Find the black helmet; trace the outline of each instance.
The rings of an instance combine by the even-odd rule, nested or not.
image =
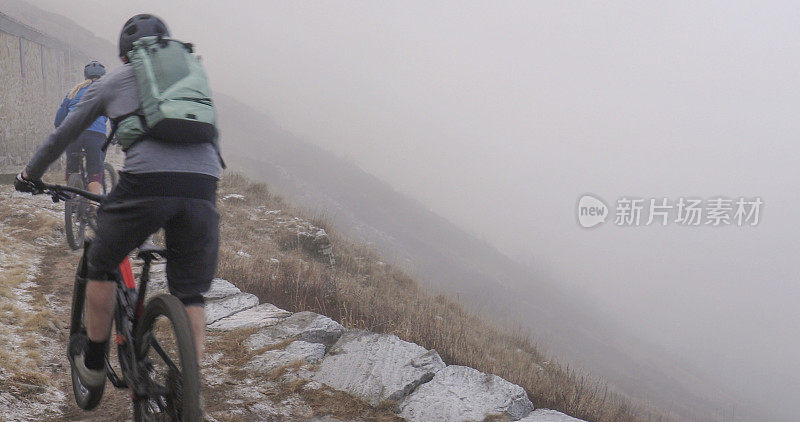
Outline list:
[[[100,62],[96,61],[91,61],[84,67],[84,77],[87,79],[94,79],[102,77],[106,72],[105,68]]]
[[[133,47],[133,43],[140,38],[150,36],[168,36],[170,35],[166,25],[161,19],[153,15],[147,14],[140,14],[131,18],[125,23],[121,32],[119,43],[120,56],[125,56]]]

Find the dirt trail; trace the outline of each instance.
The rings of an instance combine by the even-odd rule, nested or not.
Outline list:
[[[44,294],[53,293],[53,297],[51,313],[61,322],[59,331],[53,334],[61,345],[66,345],[69,334],[68,326],[70,303],[75,270],[80,254],[65,252],[65,247],[48,247],[44,257],[40,275],[36,279],[37,285],[34,290]],[[54,421],[123,421],[131,418],[131,403],[128,390],[117,390],[108,382],[103,399],[98,408],[90,412],[86,412],[76,406],[72,393],[69,365],[64,348],[51,357],[57,369],[53,374],[53,381],[67,396],[62,409],[63,415],[48,419]]]
[[[81,253],[68,250],[63,233],[63,205],[53,203],[43,196],[35,197],[13,193],[10,187],[0,185],[0,421],[126,421],[132,418],[130,390],[117,390],[108,382],[102,402],[94,411],[86,412],[76,406],[72,392],[69,364],[66,355],[69,327],[69,317],[75,269]],[[245,329],[225,332],[208,332],[205,357],[201,370],[203,375],[206,421],[395,421],[399,419],[387,409],[374,408],[359,400],[323,386],[301,380],[291,375],[301,368],[290,365],[267,374],[250,373],[241,369],[252,355],[241,345],[251,331]],[[112,349],[112,362],[116,361],[116,351]]]
[[[66,355],[66,346],[69,335],[69,316],[75,267],[80,257],[79,253],[70,251],[66,245],[63,233],[63,204],[53,204],[48,198],[13,193],[9,186],[1,186],[0,191],[0,421],[50,420],[55,421],[101,421],[130,419],[130,402],[126,392],[117,390],[109,385],[102,404],[94,412],[84,412],[76,406],[72,395],[69,365]]]

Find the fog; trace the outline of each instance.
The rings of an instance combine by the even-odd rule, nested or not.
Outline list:
[[[131,2],[33,0],[40,7],[66,16],[114,43],[124,20],[144,10],[164,17],[176,37],[197,43],[214,87],[268,113],[285,128],[347,158],[528,265],[550,271],[570,292],[611,314],[621,325],[702,369],[720,386],[789,420],[800,411],[796,395],[800,388],[800,287],[796,265],[800,232],[797,227],[800,111],[797,77],[800,72],[800,10],[795,3],[670,2],[660,5],[637,2],[453,2],[449,3],[140,1]],[[575,208],[579,196],[590,191],[612,206],[619,197],[762,197],[761,223],[754,227],[615,226],[612,221],[589,231],[577,225]]]

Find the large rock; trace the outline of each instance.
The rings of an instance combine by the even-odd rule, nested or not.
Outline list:
[[[247,293],[239,293],[234,295],[225,297],[217,300],[207,301],[205,309],[206,317],[206,323],[211,324],[221,319],[234,314],[251,308],[259,304],[259,300],[255,295]]]
[[[246,341],[246,345],[252,349],[256,349],[279,343],[289,339],[294,339],[312,343],[319,343],[329,346],[336,342],[346,330],[342,325],[325,316],[311,312],[305,311],[296,313],[274,325],[255,333]]]
[[[215,300],[241,293],[240,289],[231,283],[226,280],[218,278],[214,278],[212,282],[210,287],[208,291],[203,295],[206,300]]]
[[[524,389],[495,375],[485,374],[468,367],[454,365],[438,371],[430,382],[421,385],[399,405],[400,416],[410,421],[426,422],[431,421],[482,421],[489,417],[503,417],[513,420],[518,420],[528,415],[534,408]]]
[[[325,353],[325,345],[317,343],[310,343],[302,341],[294,341],[284,349],[279,349],[267,351],[253,358],[246,366],[247,370],[265,373],[277,368],[294,363],[299,361],[305,363],[315,363],[321,360]]]
[[[165,268],[165,264],[160,263],[152,265],[150,273],[150,280],[148,284],[148,298],[158,294],[169,293],[167,285],[167,281]],[[206,300],[217,300],[240,293],[242,291],[231,283],[224,279],[214,278],[208,291],[203,295]],[[138,266],[137,271],[142,270]]]
[[[208,329],[221,331],[247,328],[266,327],[277,323],[288,317],[291,313],[268,303],[264,303],[248,309],[238,312],[226,317],[219,319],[208,325]]]
[[[548,409],[536,409],[530,414],[518,422],[586,422],[557,411]]]
[[[392,335],[385,335],[356,330],[345,332],[323,360],[318,371],[313,375],[313,379],[338,390],[344,391],[375,405],[388,401],[400,401],[419,385],[432,379],[435,373],[446,366],[434,350],[428,350],[416,344],[404,341]]]

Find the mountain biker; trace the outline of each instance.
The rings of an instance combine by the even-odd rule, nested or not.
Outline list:
[[[100,116],[84,131],[79,136],[77,141],[70,143],[66,150],[66,170],[65,181],[68,181],[70,174],[77,173],[80,165],[79,157],[73,155],[84,151],[86,158],[86,168],[89,183],[87,187],[90,192],[97,194],[102,193],[103,171],[103,163],[105,159],[103,148],[106,138],[107,120],[106,116]],[[65,97],[56,114],[54,125],[57,129],[72,110],[74,110],[90,86],[106,73],[105,67],[99,61],[90,61],[84,68],[84,74],[85,80],[73,87]]]
[[[165,229],[167,253],[167,275],[170,292],[182,301],[189,317],[199,362],[202,355],[205,330],[204,292],[208,290],[216,270],[219,238],[219,215],[216,209],[216,191],[223,164],[216,148],[212,143],[168,143],[145,136],[126,150],[124,165],[119,182],[99,208],[97,234],[87,253],[89,278],[86,296],[86,312],[88,341],[85,350],[74,358],[74,365],[83,385],[102,388],[106,379],[104,361],[115,297],[115,286],[109,275],[125,257],[151,234],[161,228]],[[41,178],[48,166],[100,116],[105,115],[113,120],[134,114],[140,107],[136,76],[127,55],[133,49],[132,42],[147,36],[169,36],[168,28],[160,18],[140,13],[124,23],[119,42],[119,54],[124,65],[110,72],[89,87],[75,108],[37,151],[23,172],[18,175],[15,184],[17,190],[36,193],[41,187]]]

